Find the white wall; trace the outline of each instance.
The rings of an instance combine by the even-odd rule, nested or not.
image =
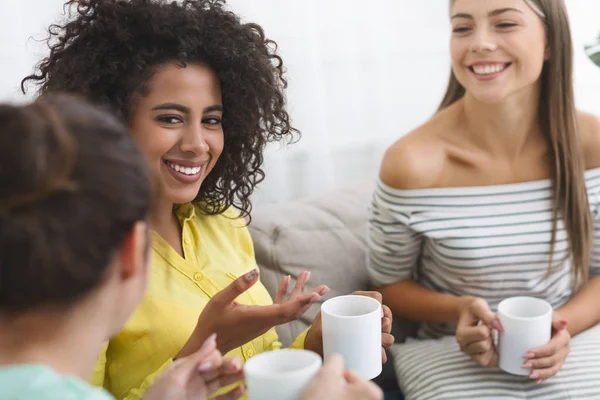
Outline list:
[[[230,0],[229,4],[247,20],[261,23],[270,37],[278,42],[288,70],[289,86],[288,97],[294,124],[303,131],[302,141],[287,149],[270,148],[266,162],[267,178],[256,198],[258,202],[284,201],[293,197],[315,194],[337,185],[375,175],[383,149],[398,137],[420,124],[433,113],[442,96],[449,73],[448,50],[449,31],[447,0]],[[0,0],[0,100],[21,100],[17,88],[21,78],[30,71],[44,48],[29,37],[42,38],[44,28],[59,15],[63,0]],[[575,47],[576,100],[580,108],[600,114],[600,70],[587,59],[582,48],[600,33],[600,0],[567,0],[572,24]]]

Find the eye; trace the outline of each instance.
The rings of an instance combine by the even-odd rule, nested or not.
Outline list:
[[[206,117],[208,118],[204,118],[202,121],[203,124],[212,125],[218,125],[222,123],[222,121],[220,118],[214,117]]]
[[[453,29],[454,34],[455,33],[463,33],[467,32],[472,29],[468,27],[457,27]]]
[[[180,123],[183,123],[183,119],[179,116],[173,115],[167,115],[163,116],[159,116],[155,119],[161,123],[165,124],[172,125]]]
[[[501,23],[497,25],[498,28],[503,29],[511,28],[517,26],[517,24],[513,23]]]

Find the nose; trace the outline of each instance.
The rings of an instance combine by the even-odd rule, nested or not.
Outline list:
[[[185,153],[190,153],[195,155],[204,153],[208,152],[210,148],[208,144],[205,139],[205,133],[201,122],[195,124],[189,124],[182,137],[180,143],[180,150]]]
[[[488,29],[482,28],[476,30],[472,36],[472,40],[470,46],[470,51],[475,53],[480,52],[492,52],[496,50],[497,46],[494,40],[494,36]]]

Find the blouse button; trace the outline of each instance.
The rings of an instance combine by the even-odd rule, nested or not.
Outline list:
[[[191,244],[191,240],[190,238],[186,236],[184,239],[184,243],[188,245]]]
[[[252,357],[256,354],[254,350],[252,348],[248,348],[246,351],[246,355],[248,358]]]
[[[195,281],[199,281],[203,280],[203,275],[200,273],[195,273],[194,275],[194,279]]]

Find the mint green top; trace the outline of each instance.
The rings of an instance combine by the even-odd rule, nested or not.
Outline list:
[[[29,364],[20,364],[22,365],[6,366],[0,367],[0,399],[5,400],[112,400],[114,398],[101,388],[97,388],[77,377],[60,375],[48,366]]]

